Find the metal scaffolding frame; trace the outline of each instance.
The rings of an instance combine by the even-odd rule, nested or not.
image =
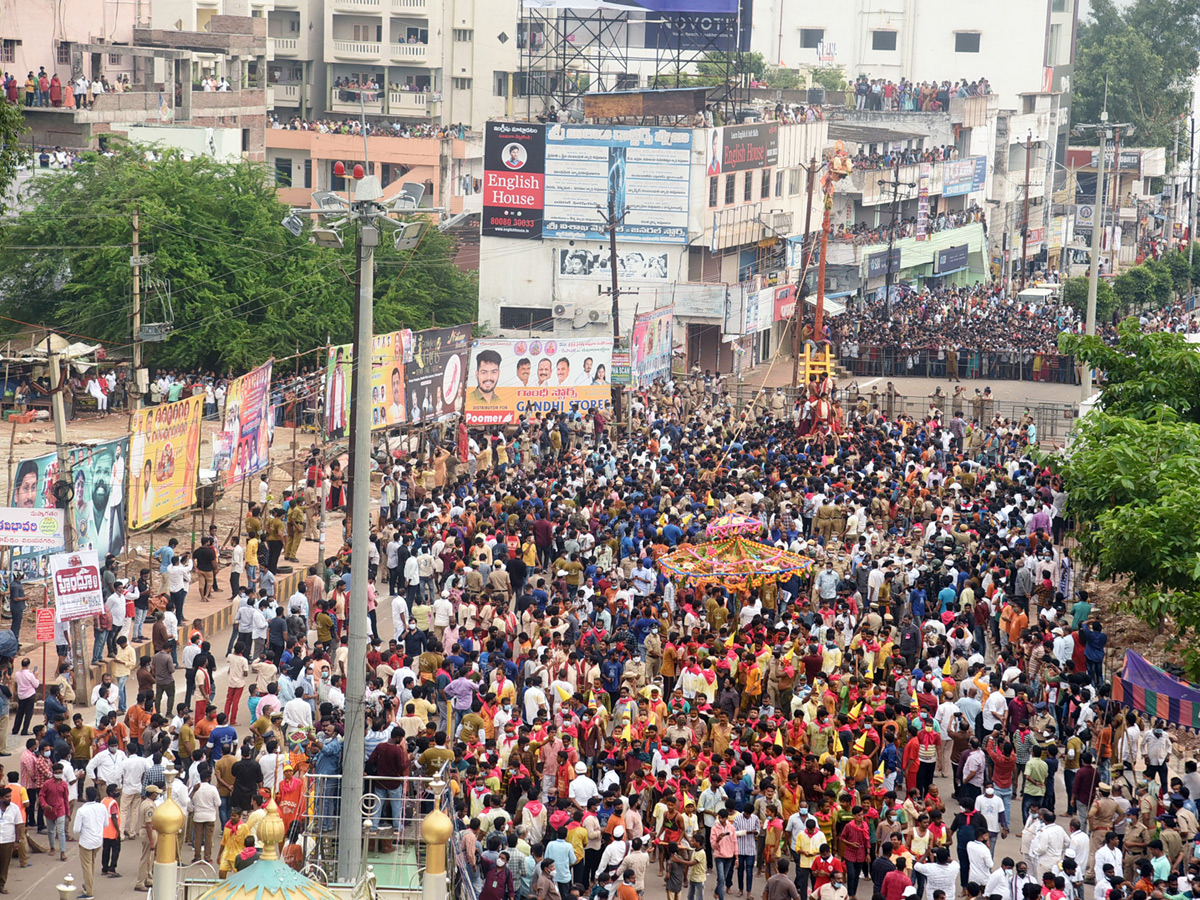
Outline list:
[[[582,119],[582,96],[589,93],[632,89],[633,65],[651,70],[649,87],[680,88],[688,68],[705,59],[708,53],[724,53],[723,83],[713,87],[709,94],[712,106],[721,108],[727,121],[733,121],[735,106],[749,98],[749,87],[738,79],[736,69],[740,56],[741,16],[658,15],[647,19],[647,14],[599,9],[590,11],[550,8],[526,8],[517,29],[522,78],[518,88],[525,98],[527,119],[546,114],[552,108],[568,110],[574,120]],[[653,44],[644,38],[650,28],[654,33]]]

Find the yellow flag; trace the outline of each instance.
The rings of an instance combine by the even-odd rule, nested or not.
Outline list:
[[[951,666],[951,661],[948,657],[942,668],[942,674],[945,676],[950,676],[952,671]]]
[[[725,646],[728,648],[734,647],[736,638],[736,634],[731,634],[725,642]]]
[[[789,648],[786,653],[783,654],[782,659],[785,661],[790,661],[793,659],[796,646],[794,642]]]

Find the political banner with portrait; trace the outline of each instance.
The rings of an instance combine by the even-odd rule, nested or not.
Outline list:
[[[272,359],[229,383],[226,395],[224,421],[224,431],[231,436],[231,460],[223,475],[224,484],[227,488],[269,466],[270,432],[268,425],[270,418],[270,388],[273,363]]]
[[[204,396],[198,395],[172,403],[162,404],[135,411],[132,419],[128,519],[130,529],[139,529],[192,506],[195,501],[198,472]]]
[[[54,509],[57,505],[53,492],[55,483],[59,480],[59,466],[57,454],[51,453],[42,456],[20,460],[15,471],[10,505],[15,508],[29,511]],[[13,547],[11,553],[11,569],[21,573],[26,580],[40,580],[49,576],[49,555],[63,548],[65,542],[61,539],[52,547],[25,545]]]
[[[125,502],[126,465],[129,452],[129,438],[120,439],[88,446],[71,448],[69,454],[74,492],[70,507],[75,534],[75,548],[82,550],[95,550],[102,563],[107,554],[120,555],[125,549],[127,525],[127,508]]]
[[[613,346],[611,337],[565,340],[551,338],[474,340],[469,356],[465,421],[472,425],[499,425],[516,423],[520,417],[570,412],[572,405],[584,412],[596,408],[607,410],[611,404],[610,378]]]
[[[472,325],[466,325],[449,328],[436,328],[411,333],[411,359],[405,364],[405,377],[408,396],[408,421],[414,424],[447,420],[459,412],[466,369],[467,354],[471,345]]]
[[[410,332],[392,332],[373,336],[371,374],[372,407],[371,422],[372,430],[403,424],[406,420],[405,365],[405,337]],[[327,361],[325,388],[325,434],[328,439],[348,438],[353,378],[353,348],[350,343],[331,348]]]
[[[0,546],[23,547],[40,550],[55,549],[63,546],[64,540],[63,536],[65,517],[61,509],[20,509],[12,507],[0,508]]]
[[[670,375],[673,334],[673,315],[670,307],[636,315],[633,328],[631,351],[631,376],[634,389],[649,387],[658,378],[668,379]]]

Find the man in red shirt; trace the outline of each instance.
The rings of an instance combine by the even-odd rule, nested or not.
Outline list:
[[[819,856],[813,862],[811,867],[813,882],[812,892],[815,894],[824,884],[830,881],[833,872],[846,873],[846,865],[841,859],[832,855],[832,850],[828,844],[822,844]]]
[[[903,856],[897,856],[894,861],[896,868],[886,874],[882,882],[881,891],[884,900],[904,900],[909,897],[915,897],[916,891],[907,872],[907,858]]]

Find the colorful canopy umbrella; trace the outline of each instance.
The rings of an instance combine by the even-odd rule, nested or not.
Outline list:
[[[727,538],[736,535],[760,535],[763,530],[763,524],[761,520],[740,514],[726,514],[715,519],[707,526],[706,533],[710,540]]]
[[[699,544],[685,544],[659,560],[660,565],[673,577],[697,584],[714,583],[718,582],[727,587],[755,587],[778,577],[809,570],[814,564],[814,559],[751,540],[739,535]]]

